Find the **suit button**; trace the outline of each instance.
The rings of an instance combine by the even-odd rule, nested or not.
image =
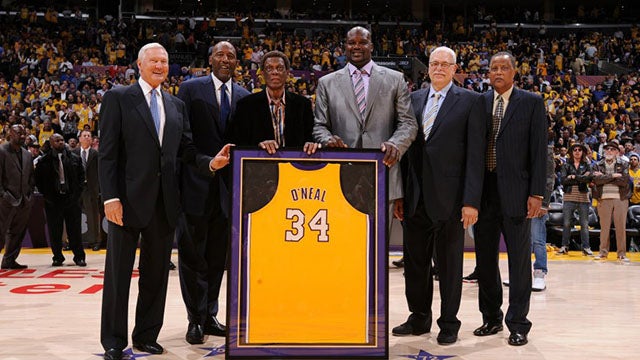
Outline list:
[[[157,175],[157,177],[161,177],[161,172],[158,172]]]

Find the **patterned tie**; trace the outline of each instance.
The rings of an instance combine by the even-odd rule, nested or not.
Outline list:
[[[487,148],[486,159],[486,168],[490,171],[494,171],[497,165],[496,156],[496,145],[497,137],[499,130],[504,111],[504,101],[502,96],[498,96],[498,100],[495,112],[493,116],[491,137]]]
[[[440,93],[435,93],[431,96],[435,99],[434,100],[430,109],[426,113],[423,117],[423,121],[422,123],[425,142],[430,134],[432,128],[438,112],[439,106]]]
[[[365,84],[362,76],[367,74],[365,70],[356,70],[354,73],[355,79],[355,83],[354,88],[355,94],[357,101],[358,108],[362,118],[364,118],[364,115],[366,107],[366,99]]]
[[[151,94],[150,108],[156,130],[158,135],[160,134],[160,113],[157,98],[158,91],[156,89],[152,89]]]
[[[84,149],[81,149],[81,156],[83,168],[86,170],[87,162],[87,154],[88,150]]]
[[[220,88],[220,112],[219,123],[222,130],[224,130],[230,113],[231,111],[229,97],[228,97],[226,84],[222,84]]]

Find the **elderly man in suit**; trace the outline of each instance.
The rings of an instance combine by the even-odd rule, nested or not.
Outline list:
[[[411,106],[408,89],[402,73],[376,65],[371,59],[373,48],[370,31],[362,27],[357,26],[348,31],[345,50],[348,63],[344,68],[323,77],[319,80],[316,92],[315,121],[313,136],[323,147],[339,147],[381,149],[385,154],[383,161],[390,168],[389,181],[389,200],[402,199],[402,184],[398,162],[416,136],[417,124]]]
[[[312,134],[314,123],[312,108],[310,100],[303,96],[285,91],[285,87],[291,65],[285,54],[279,51],[270,51],[263,56],[260,67],[264,75],[266,86],[265,90],[246,97],[238,102],[238,107],[232,122],[231,141],[237,145],[258,146],[273,155],[280,147],[303,147],[304,151],[310,154],[314,153],[320,145],[314,142]]]
[[[439,269],[441,308],[438,324],[441,329],[436,341],[442,345],[455,343],[461,323],[457,318],[461,298],[464,237],[464,230],[476,222],[483,188],[479,186],[483,173],[483,139],[485,128],[483,114],[484,104],[480,95],[452,84],[456,68],[456,53],[448,47],[439,47],[430,52],[429,64],[430,87],[411,93],[412,104],[421,132],[402,160],[402,171],[405,181],[404,207],[396,207],[396,216],[403,219],[403,235],[406,297],[411,314],[407,321],[391,330],[394,336],[419,335],[430,331],[432,319],[433,277],[431,273],[431,259],[435,248]]]
[[[137,62],[140,73],[140,80],[135,84],[110,90],[104,96],[100,114],[101,142],[99,152],[99,177],[106,218],[109,220],[102,306],[101,343],[105,350],[104,359],[122,359],[122,351],[128,344],[127,327],[128,297],[137,244],[140,237],[139,286],[135,326],[132,334],[133,348],[153,354],[161,354],[165,350],[156,341],[162,326],[166,297],[171,250],[180,209],[177,169],[179,158],[185,163],[194,164],[204,173],[211,174],[228,163],[230,145],[226,145],[214,158],[198,153],[192,141],[188,115],[184,102],[160,89],[168,74],[168,52],[159,43],[149,43],[139,50]]]
[[[25,269],[26,265],[19,264],[16,260],[19,255],[27,226],[30,212],[33,203],[32,198],[34,184],[35,180],[33,174],[33,161],[30,152],[23,148],[26,136],[26,131],[22,125],[16,124],[10,126],[8,133],[9,137],[8,141],[0,145],[0,250],[5,249],[1,264],[1,269]]]
[[[100,250],[101,242],[100,215],[98,168],[98,151],[91,147],[92,140],[92,133],[88,130],[81,130],[79,138],[80,146],[76,147],[72,152],[80,158],[85,174],[83,190],[81,196],[81,204],[82,212],[86,215],[88,245],[95,251]]]
[[[531,322],[527,319],[532,284],[530,229],[531,219],[542,215],[541,208],[546,182],[546,151],[547,125],[543,101],[540,96],[513,87],[516,69],[514,56],[507,52],[499,52],[491,57],[489,77],[494,90],[485,93],[486,147],[484,166],[483,191],[478,222],[474,225],[479,292],[479,306],[484,324],[474,331],[475,336],[493,335],[503,330],[502,291],[498,260],[500,233],[504,235],[509,261],[509,306],[504,320],[510,331],[509,345],[519,346],[527,343]]]
[[[177,239],[179,252],[179,273],[182,295],[186,308],[189,322],[185,338],[189,344],[203,344],[205,335],[225,336],[226,327],[217,320],[219,294],[227,257],[227,244],[228,238],[227,225],[230,183],[226,169],[222,169],[218,175],[213,178],[199,173],[194,166],[182,165],[181,170],[181,198],[184,215],[180,220]],[[199,152],[213,156],[228,142],[225,134],[229,125],[230,116],[235,109],[238,101],[250,93],[232,81],[237,62],[236,49],[230,42],[222,41],[213,46],[209,59],[212,69],[212,75],[193,79],[185,82],[181,85],[177,96],[185,103],[193,135],[193,141]]]

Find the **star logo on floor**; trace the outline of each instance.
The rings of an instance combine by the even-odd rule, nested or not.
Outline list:
[[[209,351],[209,353],[203,356],[206,357],[213,357],[219,355],[224,355],[225,353],[225,344],[220,345],[222,346],[216,347],[201,347],[200,349]]]
[[[123,359],[128,360],[133,360],[150,356],[154,355],[153,354],[143,353],[138,354],[134,354],[132,348],[129,348],[122,352],[123,358]],[[104,357],[104,354],[93,354],[100,357]]]
[[[430,353],[423,350],[420,350],[419,354],[415,355],[401,355],[402,357],[411,359],[422,360],[442,360],[452,358],[456,356],[454,355],[434,355]]]

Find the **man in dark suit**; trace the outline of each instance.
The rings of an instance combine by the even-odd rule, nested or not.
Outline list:
[[[23,146],[26,136],[26,131],[22,125],[16,124],[10,127],[8,132],[9,136],[8,141],[0,145],[0,249],[5,251],[0,265],[1,269],[25,269],[26,265],[19,264],[16,260],[19,255],[26,230],[31,209],[33,203],[32,198],[34,182],[32,156]]]
[[[280,147],[303,147],[304,151],[310,154],[314,153],[319,145],[313,142],[312,132],[314,124],[312,108],[310,100],[303,96],[285,91],[286,81],[289,75],[290,63],[285,54],[279,51],[270,51],[263,56],[260,66],[265,80],[266,90],[247,96],[239,101],[231,126],[230,141],[237,145],[258,146],[273,155]]]
[[[62,251],[63,245],[62,241],[63,229],[65,225],[69,243],[69,248],[73,251],[75,264],[82,267],[86,266],[85,257],[81,236],[81,216],[80,197],[83,190],[85,177],[80,158],[67,149],[62,135],[54,132],[49,139],[51,148],[38,162],[35,168],[35,179],[38,190],[43,196],[45,201],[45,209],[53,258],[52,266],[62,266],[65,259]]]
[[[186,163],[195,164],[203,173],[212,173],[228,163],[230,145],[225,146],[214,158],[198,153],[192,141],[187,112],[183,101],[161,90],[161,85],[168,75],[168,53],[159,43],[150,43],[140,48],[137,63],[141,75],[137,84],[110,90],[104,96],[100,114],[101,142],[99,152],[99,168],[100,186],[105,209],[105,216],[109,220],[102,306],[101,343],[105,350],[104,359],[121,359],[123,350],[128,344],[127,333],[128,297],[137,244],[141,236],[139,268],[138,295],[135,326],[132,335],[133,347],[141,351],[159,355],[165,350],[156,341],[163,322],[171,250],[180,209],[177,164],[179,157]]]
[[[179,252],[179,272],[182,295],[187,311],[189,324],[185,338],[191,344],[200,344],[204,342],[204,334],[219,336],[225,336],[226,328],[217,319],[219,292],[225,268],[228,236],[227,231],[229,178],[226,169],[222,169],[214,178],[199,173],[195,167],[183,165],[181,169],[181,199],[185,217],[180,219],[177,239]],[[177,96],[185,102],[195,145],[200,153],[213,156],[227,143],[225,133],[230,115],[235,108],[237,101],[250,93],[231,80],[237,63],[236,48],[228,42],[222,41],[214,46],[209,58],[213,75],[193,79],[182,84]]]
[[[509,307],[504,321],[511,332],[507,343],[517,346],[526,344],[531,323],[527,318],[529,307],[532,279],[531,266],[530,220],[541,215],[541,206],[546,183],[546,150],[547,128],[544,105],[541,97],[529,92],[514,88],[515,59],[509,52],[499,52],[491,57],[489,77],[494,90],[484,93],[487,132],[482,201],[478,221],[474,228],[479,291],[479,308],[483,317],[483,325],[474,331],[475,336],[493,335],[502,330],[502,290],[498,259],[500,233],[504,235],[509,261]]]
[[[394,336],[419,335],[430,331],[432,317],[433,277],[431,273],[431,262],[434,246],[439,265],[441,308],[438,324],[441,329],[436,341],[442,345],[455,343],[461,323],[457,318],[461,298],[464,236],[464,230],[476,222],[480,205],[482,190],[479,185],[482,177],[483,141],[485,126],[483,115],[484,106],[480,95],[454,85],[452,80],[456,70],[456,56],[454,51],[447,47],[438,47],[430,53],[429,64],[430,88],[422,89],[411,94],[412,105],[418,122],[419,135],[407,152],[401,163],[404,182],[404,206],[395,207],[395,215],[403,220],[403,236],[406,296],[411,314],[406,322],[392,329]]]
[[[98,167],[98,151],[91,147],[92,140],[92,133],[88,130],[81,130],[79,138],[80,146],[76,147],[73,151],[81,160],[85,175],[83,190],[81,196],[81,208],[87,219],[87,231],[88,245],[95,251],[99,251],[101,244],[100,213]]]

